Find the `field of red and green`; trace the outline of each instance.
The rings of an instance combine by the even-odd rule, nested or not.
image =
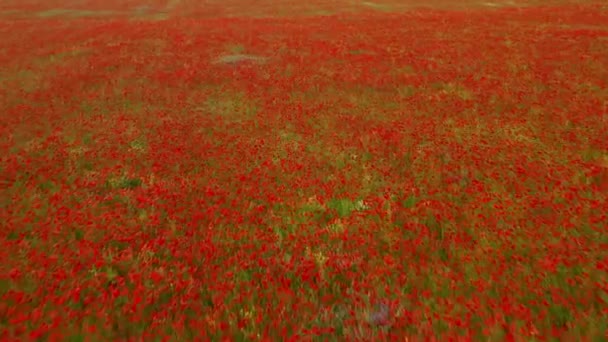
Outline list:
[[[163,340],[431,340],[528,341],[532,340],[605,341],[608,329],[608,5],[554,1],[537,8],[538,1],[487,2],[435,0],[419,10],[414,1],[226,1],[71,1],[6,1],[0,7],[0,339],[60,341]]]

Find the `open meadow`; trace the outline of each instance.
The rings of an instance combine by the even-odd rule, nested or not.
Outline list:
[[[367,341],[469,340],[484,341],[605,341],[608,337],[608,5],[600,1],[494,1],[452,0],[408,1],[135,0],[3,0],[0,7],[0,339],[55,341],[182,341],[186,340]]]

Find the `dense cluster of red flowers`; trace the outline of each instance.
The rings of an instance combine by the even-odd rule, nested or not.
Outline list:
[[[309,339],[314,336],[343,339],[426,337],[465,339],[584,338],[607,336],[608,304],[608,14],[604,5],[469,12],[418,11],[398,14],[353,14],[311,18],[239,19],[174,19],[162,21],[32,19],[0,21],[0,338],[117,340],[128,339]]]

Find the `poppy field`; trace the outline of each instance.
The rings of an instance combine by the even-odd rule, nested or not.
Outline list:
[[[208,1],[81,1],[64,7],[61,1],[6,1],[0,7],[0,340],[83,341],[285,340],[290,341],[472,340],[487,341],[602,341],[608,338],[608,6],[600,2],[526,2],[524,6],[479,4],[433,0],[427,8],[414,8],[414,1],[374,2],[323,1],[299,2]]]

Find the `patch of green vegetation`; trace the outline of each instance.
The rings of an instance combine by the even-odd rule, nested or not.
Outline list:
[[[327,206],[331,209],[335,210],[339,217],[344,218],[350,216],[353,212],[358,211],[362,211],[368,209],[363,200],[353,201],[348,199],[340,198],[338,199],[333,199],[328,202]]]
[[[54,182],[50,180],[46,180],[42,182],[38,186],[41,191],[48,192],[51,194],[53,194],[59,191],[59,186]]]
[[[23,14],[24,11],[20,10],[3,10],[1,11],[0,12],[0,17],[5,16],[11,16],[16,15]]]
[[[418,197],[414,195],[410,195],[404,200],[402,202],[403,207],[408,208],[412,208],[420,201]]]
[[[397,91],[398,95],[402,98],[409,98],[415,95],[417,92],[418,91],[416,87],[409,85],[398,86]]]
[[[18,86],[16,86],[27,93],[31,93],[43,88],[45,84],[41,75],[33,70],[24,69],[8,74],[4,74],[0,79],[1,83],[0,84],[2,86],[6,86],[2,83],[16,82]]]
[[[348,52],[352,55],[364,55],[373,54],[373,52],[366,50],[358,49],[354,49],[356,50],[351,50]]]
[[[474,96],[472,92],[464,86],[460,84],[452,83],[447,83],[439,85],[440,89],[447,94],[454,95],[463,100],[473,100]]]
[[[141,138],[133,140],[129,144],[129,148],[137,152],[142,152],[146,150],[147,148],[147,144],[145,140],[146,139]]]
[[[163,21],[168,19],[169,18],[169,14],[165,12],[159,12],[152,14],[145,17],[147,19],[153,21]]]
[[[228,44],[225,46],[225,50],[230,53],[233,54],[244,54],[246,49],[244,45],[240,44]]]
[[[68,51],[64,51],[51,54],[34,60],[34,65],[37,67],[43,68],[48,66],[57,64],[62,63],[67,59],[72,58],[79,57],[83,56],[87,54],[89,50],[84,48],[75,48]]]
[[[109,178],[106,182],[106,187],[112,190],[119,189],[134,189],[142,185],[143,181],[139,178],[131,178],[123,176],[124,177],[118,177],[114,178],[114,177]]]
[[[251,62],[255,63],[262,64],[266,61],[265,57],[253,55],[245,54],[237,53],[239,54],[231,54],[222,56],[218,58],[215,62],[218,64],[237,64],[243,62]]]
[[[382,11],[389,11],[393,10],[392,6],[385,4],[374,2],[367,1],[363,1],[361,4],[366,7],[368,7],[375,10]]]
[[[209,96],[201,109],[212,115],[218,116],[228,120],[237,122],[242,121],[249,120],[255,117],[259,109],[258,105],[254,100],[249,98],[244,92],[232,91],[218,91]]]
[[[314,10],[310,10],[305,13],[308,16],[329,16],[335,14],[335,12],[333,11],[328,10],[324,9],[318,9]]]
[[[88,10],[69,9],[61,8],[56,8],[38,12],[37,11],[36,16],[42,18],[65,17],[73,18],[94,17],[102,17],[113,16],[120,13],[115,11],[105,10],[94,11]]]

